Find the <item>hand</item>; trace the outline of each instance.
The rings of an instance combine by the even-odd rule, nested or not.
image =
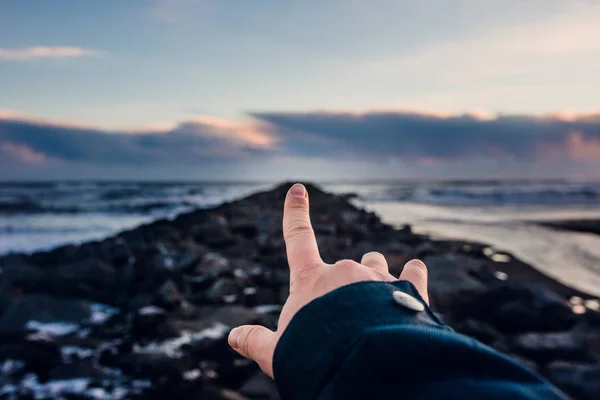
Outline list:
[[[341,260],[332,265],[324,263],[321,259],[310,220],[308,195],[304,186],[296,183],[287,193],[284,207],[283,230],[290,270],[290,294],[282,310],[276,333],[262,326],[240,326],[231,331],[228,340],[231,347],[245,357],[257,362],[263,372],[273,378],[273,357],[275,348],[279,339],[294,316],[302,307],[317,298],[340,287],[359,281],[393,281],[397,279],[389,274],[387,262],[382,254],[375,252],[368,253],[363,256],[360,264],[350,260]],[[411,281],[425,301],[428,302],[427,287],[427,270],[423,262],[411,259],[404,267],[399,279]]]

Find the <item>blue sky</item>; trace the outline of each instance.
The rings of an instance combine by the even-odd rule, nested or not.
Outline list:
[[[150,173],[165,178],[252,177],[258,174],[275,179],[293,177],[345,177],[351,169],[353,176],[416,177],[453,177],[474,175],[475,169],[483,176],[565,176],[579,178],[596,178],[600,167],[593,159],[600,156],[600,125],[588,122],[599,114],[600,71],[600,1],[590,0],[475,1],[409,0],[252,1],[228,0],[40,1],[0,0],[0,164],[20,167],[2,170],[0,178],[101,177],[115,173],[134,178]],[[479,122],[497,119],[499,114],[554,121],[550,129],[545,122],[521,125],[497,123],[511,147],[487,137]],[[75,149],[63,140],[82,142],[96,137],[126,159],[156,159],[143,167],[93,153],[83,144]],[[401,151],[381,153],[379,146],[365,152],[351,151],[366,136],[378,142],[412,143],[413,155]],[[439,145],[481,143],[481,151],[440,157]],[[420,141],[424,128],[407,129],[406,113],[429,118],[431,140]],[[519,130],[536,140],[528,152],[519,151]],[[468,112],[474,122],[457,132],[455,117]],[[140,134],[159,141],[159,148],[147,149],[148,139],[140,140]],[[51,146],[34,135],[50,136],[61,135]],[[391,114],[384,127],[372,113]],[[181,154],[185,164],[160,153]],[[22,128],[27,124],[47,129],[28,129]],[[74,159],[64,156],[78,151]]]

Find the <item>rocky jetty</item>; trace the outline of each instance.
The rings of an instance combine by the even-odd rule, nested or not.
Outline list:
[[[101,241],[63,247],[30,255],[11,255],[0,258],[0,399],[231,399],[278,399],[275,385],[253,364],[229,349],[226,338],[231,327],[254,322],[275,328],[279,311],[288,294],[288,270],[281,227],[283,200],[290,185],[284,184],[268,191],[211,209],[194,211],[170,220],[158,221]],[[474,337],[529,365],[576,399],[600,399],[600,315],[597,301],[550,279],[506,253],[498,252],[484,244],[459,241],[436,241],[413,232],[409,226],[396,229],[381,222],[377,216],[353,206],[348,196],[335,196],[307,184],[311,198],[312,218],[323,258],[329,263],[344,258],[360,259],[364,252],[376,250],[386,255],[392,273],[399,274],[404,262],[417,256],[425,261],[430,271],[430,296],[433,309],[454,329]]]

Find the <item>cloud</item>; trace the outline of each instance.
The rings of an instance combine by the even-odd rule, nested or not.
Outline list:
[[[38,47],[19,48],[15,49],[5,48],[0,48],[0,61],[20,61],[45,58],[73,58],[89,56],[101,56],[105,54],[104,52],[97,50],[74,47],[52,47],[36,46]]]
[[[568,135],[566,142],[566,146],[567,154],[573,159],[589,161],[587,162],[600,165],[600,134],[595,137],[586,137],[583,133],[575,131]]]
[[[9,142],[0,143],[0,164],[14,164],[12,163],[21,164],[36,165],[45,163],[47,159],[45,154],[37,152],[26,146],[14,144]]]
[[[186,121],[164,130],[159,129],[131,131],[108,131],[97,128],[81,126],[75,123],[57,122],[20,117],[2,117],[0,121],[0,146],[3,164],[79,163],[97,165],[145,166],[152,165],[199,165],[219,161],[234,161],[264,152],[277,142],[268,132],[259,130],[262,125],[256,121],[238,122],[207,118]]]
[[[555,113],[536,116],[496,115],[481,113],[461,114],[409,111],[378,111],[374,112],[263,112],[250,114],[252,118],[234,120],[203,116],[197,116],[172,125],[132,130],[106,130],[66,121],[59,122],[27,117],[13,113],[0,114],[0,165],[12,167],[2,168],[4,179],[13,178],[23,171],[28,171],[27,179],[51,176],[72,176],[77,170],[79,179],[86,178],[85,171],[93,171],[94,178],[124,177],[123,171],[136,179],[159,175],[164,179],[180,177],[226,178],[277,179],[310,175],[312,179],[366,177],[395,178],[403,177],[458,178],[496,177],[600,177],[600,113],[592,114]]]
[[[563,117],[558,114],[535,116],[488,115],[472,114],[452,115],[448,114],[390,111],[384,112],[350,113],[337,112],[283,113],[254,113],[255,117],[269,123],[287,150],[300,155],[369,158],[375,161],[396,160],[408,160],[417,162],[425,166],[443,163],[459,162],[464,163],[476,159],[513,160],[530,164],[553,162],[575,162],[585,164],[600,164],[600,114],[576,116],[569,114]]]

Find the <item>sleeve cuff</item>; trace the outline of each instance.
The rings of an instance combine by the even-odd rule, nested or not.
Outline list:
[[[353,346],[369,328],[391,325],[407,325],[433,327],[444,330],[451,331],[449,327],[443,325],[425,303],[411,283],[406,281],[385,282],[367,281],[344,286],[314,300],[302,308],[294,317],[280,339],[275,350],[273,364],[275,380],[283,399],[315,399],[328,380],[340,368]],[[418,313],[412,312],[396,304],[392,293],[399,290],[412,296],[425,305],[425,311]]]

